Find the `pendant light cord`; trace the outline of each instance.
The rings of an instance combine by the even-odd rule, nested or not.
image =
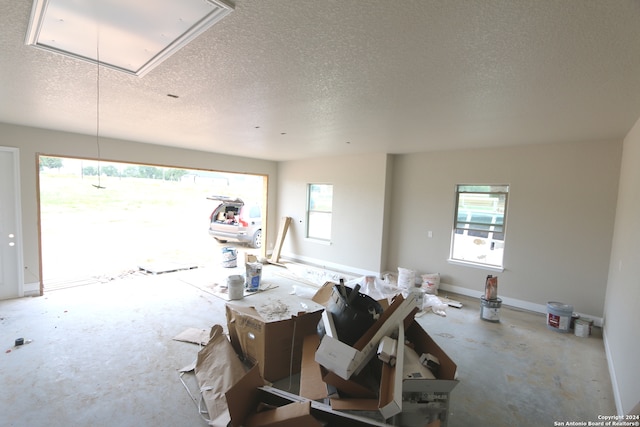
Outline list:
[[[100,137],[100,36],[99,23],[96,28],[96,62],[97,66],[96,71],[96,140],[98,163],[97,174],[98,172],[98,186],[94,185],[94,187],[101,189],[105,188],[101,184],[101,172],[100,168],[101,164]]]

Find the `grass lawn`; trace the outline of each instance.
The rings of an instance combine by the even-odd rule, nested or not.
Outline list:
[[[84,177],[58,174],[51,172],[41,174],[40,182],[43,276],[45,283],[62,279],[88,276],[117,275],[128,270],[137,270],[140,263],[163,261],[194,263],[201,265],[216,261],[220,246],[208,234],[209,215],[217,203],[205,198],[215,191],[210,183],[180,182],[138,178],[101,177],[101,184],[105,189],[96,188],[91,184],[97,184],[97,177]]]

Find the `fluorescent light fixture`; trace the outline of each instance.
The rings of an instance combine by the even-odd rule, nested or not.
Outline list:
[[[232,6],[220,0],[34,0],[30,21],[26,37],[26,44],[82,60],[103,65],[116,70],[139,76],[143,76],[189,42],[233,11]]]

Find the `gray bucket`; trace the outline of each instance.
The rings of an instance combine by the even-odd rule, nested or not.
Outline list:
[[[499,298],[492,299],[488,299],[483,295],[481,298],[481,308],[480,315],[481,319],[487,321],[496,323],[500,321],[499,316],[499,309],[501,308],[502,300]]]
[[[547,325],[548,329],[563,333],[569,332],[573,311],[573,306],[559,302],[548,302],[547,307],[548,312],[547,315]]]

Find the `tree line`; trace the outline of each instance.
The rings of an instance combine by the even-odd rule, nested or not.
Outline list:
[[[121,170],[112,164],[107,164],[103,166],[86,166],[81,168],[81,172],[83,176],[96,176],[98,175],[112,177],[130,177],[137,178],[160,179],[170,181],[179,181],[181,177],[189,173],[187,170],[171,168],[163,168],[152,166],[145,166],[141,165],[135,166],[130,165]],[[64,166],[62,158],[40,156],[39,162],[40,170],[49,169],[60,169]]]

